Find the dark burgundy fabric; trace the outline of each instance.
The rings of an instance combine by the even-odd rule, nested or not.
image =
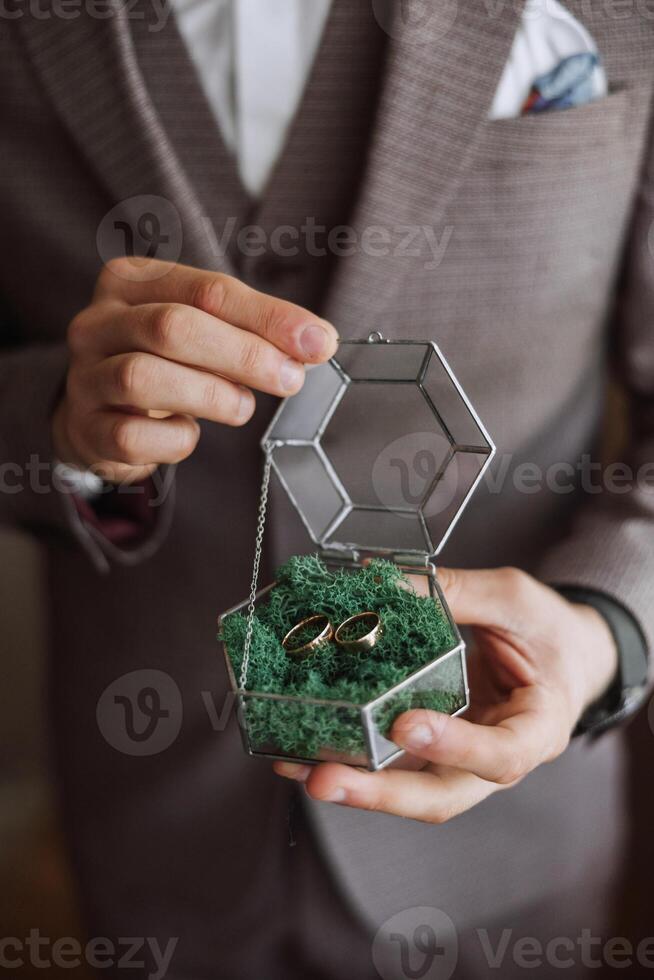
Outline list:
[[[73,495],[74,504],[81,519],[87,526],[92,527],[116,548],[133,549],[142,545],[152,533],[157,519],[157,510],[151,505],[156,496],[156,489],[150,479],[119,489],[107,490],[94,499],[88,499],[77,494]]]

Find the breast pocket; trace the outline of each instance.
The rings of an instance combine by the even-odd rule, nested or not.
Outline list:
[[[450,244],[438,275],[440,309],[457,324],[478,323],[481,310],[488,311],[488,337],[502,336],[501,344],[488,343],[487,356],[493,360],[492,375],[513,386],[521,375],[526,388],[543,383],[542,366],[551,363],[553,353],[562,345],[571,350],[573,336],[580,364],[571,356],[571,370],[576,370],[596,347],[595,337],[605,322],[626,238],[647,146],[650,87],[621,86],[601,100],[575,108],[506,120],[486,121],[477,136],[474,157],[446,219],[453,229]],[[524,349],[514,338],[523,338],[535,376],[526,371]],[[554,385],[551,375],[545,383]]]
[[[476,141],[474,160],[465,180],[466,192],[480,215],[498,223],[493,234],[503,239],[506,247],[542,264],[544,255],[555,265],[557,256],[568,265],[558,269],[562,276],[568,273],[571,254],[575,255],[574,268],[600,262],[606,274],[611,274],[608,265],[616,254],[631,208],[645,151],[651,94],[648,85],[618,85],[604,98],[578,107],[523,116],[515,119],[486,121]]]
[[[636,159],[642,141],[650,95],[649,88],[639,85],[616,84],[604,98],[574,108],[534,113],[511,119],[489,120],[484,124],[477,146],[476,169],[483,171],[501,170],[525,177],[528,173],[557,180],[565,178],[568,182],[576,176],[587,179],[618,170]]]

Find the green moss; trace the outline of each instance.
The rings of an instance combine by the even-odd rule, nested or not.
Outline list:
[[[395,563],[378,559],[356,571],[340,568],[332,572],[317,556],[293,557],[279,570],[276,585],[256,609],[247,682],[247,690],[295,697],[364,704],[381,695],[448,650],[456,643],[453,631],[438,602],[416,593]],[[248,729],[252,745],[263,751],[314,758],[340,754],[351,756],[366,754],[359,711],[338,706],[322,706],[248,698],[246,710]],[[335,628],[350,616],[369,610],[379,613],[384,630],[374,649],[353,654],[331,641],[303,660],[290,658],[280,642],[287,632],[302,619],[320,613],[327,616]],[[375,721],[383,734],[387,734],[396,716],[411,707],[427,707],[451,713],[463,704],[455,682],[439,691],[403,691],[380,709]],[[222,635],[237,678],[240,674],[247,624],[245,614],[235,612],[223,620]]]

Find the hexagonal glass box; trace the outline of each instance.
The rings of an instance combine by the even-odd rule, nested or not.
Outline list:
[[[244,744],[249,754],[302,762],[338,761],[375,770],[395,762],[404,752],[387,737],[394,718],[408,708],[433,707],[458,715],[469,703],[464,644],[438,583],[433,563],[492,459],[496,448],[437,346],[433,342],[389,341],[374,333],[367,341],[343,341],[330,364],[309,370],[302,392],[282,403],[261,443],[271,454],[273,470],[294,505],[327,568],[357,571],[366,557],[382,557],[397,563],[407,574],[420,576],[420,591],[433,597],[451,627],[452,647],[440,651],[390,689],[366,703],[312,699],[241,689],[234,672],[227,648],[224,652],[230,681],[239,699]],[[333,735],[329,744],[316,744],[315,733],[326,724]],[[269,733],[281,728],[294,731],[291,747]],[[220,624],[232,613],[247,611],[248,600],[220,616]],[[266,600],[275,583],[257,593],[255,607]]]

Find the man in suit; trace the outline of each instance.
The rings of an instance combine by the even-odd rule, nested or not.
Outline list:
[[[174,939],[169,977],[403,976],[384,925],[403,915],[408,943],[430,908],[458,939],[457,977],[484,975],[507,927],[513,937],[562,937],[582,951],[578,974],[590,964],[577,936],[606,929],[625,836],[623,742],[615,723],[630,709],[635,684],[624,680],[652,636],[652,492],[646,480],[634,478],[627,492],[590,491],[579,461],[595,450],[603,419],[608,371],[618,368],[634,407],[628,464],[637,475],[652,450],[652,162],[650,140],[653,28],[642,10],[620,20],[573,0],[565,8],[601,51],[609,94],[565,111],[488,118],[521,24],[524,4],[441,4],[419,19],[390,18],[389,5],[336,2],[321,12],[303,85],[290,72],[282,93],[274,87],[298,53],[261,40],[243,2],[230,5],[235,28],[229,73],[240,81],[241,113],[230,118],[204,71],[200,40],[213,35],[178,9],[163,24],[154,5],[110,2],[102,17],[89,6],[66,18],[56,6],[9,6],[1,38],[4,351],[0,363],[4,476],[1,517],[38,533],[46,546],[50,582],[52,714],[62,806],[91,936],[155,936],[161,949]],[[374,329],[392,338],[437,339],[500,448],[501,494],[488,485],[469,508],[447,553],[441,580],[457,620],[478,627],[483,692],[469,719],[410,713],[397,721],[393,736],[421,762],[420,771],[368,773],[336,765],[307,768],[247,760],[234,724],[212,726],[206,703],[222,704],[228,685],[214,646],[215,615],[248,594],[260,474],[259,441],[277,399],[300,390],[306,366],[326,361],[342,337],[364,337]],[[125,741],[103,695],[141,671],[158,701],[139,701],[140,679],[124,698],[160,708],[176,727],[172,737],[154,748]],[[273,497],[266,569],[311,547],[283,495]],[[524,463],[549,476],[536,492],[524,485]],[[513,947],[502,960],[502,977],[523,969]],[[345,223],[358,246],[345,248],[337,232]],[[248,64],[270,72],[253,87]],[[83,477],[89,467],[103,476],[100,487]],[[121,257],[129,245],[147,261]],[[281,104],[281,123],[265,133]],[[217,44],[228,28],[215,21]]]

